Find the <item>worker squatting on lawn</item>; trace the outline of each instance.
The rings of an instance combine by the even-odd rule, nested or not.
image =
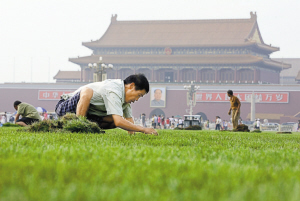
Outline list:
[[[240,116],[240,110],[241,104],[239,100],[236,96],[233,95],[233,91],[232,90],[228,90],[227,93],[228,97],[230,97],[230,100],[231,106],[228,113],[230,115],[232,112],[232,117],[233,129],[236,129],[238,125],[238,121]]]
[[[35,107],[27,103],[22,102],[17,100],[17,101],[14,102],[14,107],[17,111],[17,113],[15,119],[15,124],[22,125],[20,126],[25,126],[30,125],[35,122],[41,121],[41,118],[38,112]],[[19,117],[21,114],[22,118],[20,120]]]
[[[149,92],[149,83],[146,77],[142,74],[134,74],[136,75],[131,75],[124,80],[118,79],[110,79],[100,82],[91,83],[81,87],[72,93],[62,95],[60,100],[56,106],[55,110],[58,116],[62,116],[68,113],[76,113],[77,116],[86,116],[88,120],[98,123],[99,127],[105,129],[110,129],[118,127],[128,131],[131,135],[135,132],[142,132],[146,134],[153,134],[157,135],[157,131],[151,128],[145,128],[141,126],[135,125],[132,116],[131,104],[138,100]]]

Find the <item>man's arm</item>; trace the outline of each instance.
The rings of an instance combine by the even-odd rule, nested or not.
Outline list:
[[[228,115],[231,115],[231,109],[232,111],[231,106],[228,112]]]
[[[134,124],[134,121],[132,117],[128,118],[125,118],[126,120]]]
[[[83,88],[80,92],[80,99],[77,105],[76,114],[76,116],[86,116],[90,103],[90,101],[93,95],[93,90],[89,88],[85,87],[87,88]]]
[[[237,112],[240,111],[241,104],[239,100],[238,102],[238,105]]]
[[[125,118],[125,119],[133,124],[134,124],[134,121],[132,117],[128,118]],[[129,134],[134,134],[136,132],[132,131],[128,131]]]
[[[134,125],[131,121],[127,120],[122,117],[118,115],[114,115],[114,114],[112,115],[114,122],[115,126],[123,129],[129,131],[138,132],[142,132],[146,134],[153,134],[157,135],[157,131],[151,128],[146,128],[136,125]],[[132,121],[134,120],[131,117]]]
[[[19,118],[20,114],[16,114],[16,115],[14,123],[16,123],[16,122]]]
[[[231,105],[230,108],[228,112],[228,115],[231,115],[232,107],[231,109]]]

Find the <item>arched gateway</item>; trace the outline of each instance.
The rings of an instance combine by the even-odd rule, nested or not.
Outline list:
[[[195,115],[201,115],[201,117],[202,121],[206,121],[207,119],[207,118],[206,114],[202,112],[199,112]]]
[[[162,111],[164,110],[162,110],[158,108],[153,110],[152,110],[149,116],[150,119],[153,115],[158,115],[156,116],[160,115],[163,115],[165,118],[165,113]]]

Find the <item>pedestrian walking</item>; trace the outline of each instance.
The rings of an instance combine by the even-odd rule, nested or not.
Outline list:
[[[166,122],[166,128],[169,129],[170,127],[170,121],[169,117],[167,117]]]
[[[233,129],[236,129],[238,125],[238,121],[240,116],[240,109],[241,105],[240,101],[237,97],[233,95],[233,91],[232,90],[228,90],[227,93],[228,97],[230,97],[230,101],[231,105],[228,113],[229,115],[233,115],[232,116]]]
[[[147,127],[146,124],[146,116],[143,112],[141,119],[142,119],[142,125],[143,127]]]

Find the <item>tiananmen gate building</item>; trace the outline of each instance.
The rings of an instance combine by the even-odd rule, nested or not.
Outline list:
[[[117,21],[117,15],[112,16],[110,25],[105,33],[99,40],[88,42],[84,42],[83,45],[93,50],[93,54],[89,56],[69,59],[70,61],[79,65],[81,69],[81,81],[88,82],[92,81],[93,77],[93,72],[88,68],[88,64],[97,62],[100,55],[106,63],[110,63],[114,65],[114,69],[108,71],[108,78],[111,79],[117,78],[124,79],[130,74],[139,73],[145,74],[150,82],[157,82],[161,83],[172,82],[188,82],[193,81],[196,83],[266,83],[278,84],[280,80],[279,72],[290,67],[290,65],[270,59],[271,52],[279,51],[280,48],[265,44],[260,33],[257,21],[257,16],[251,12],[251,19],[207,20],[189,20],[145,21]]]

